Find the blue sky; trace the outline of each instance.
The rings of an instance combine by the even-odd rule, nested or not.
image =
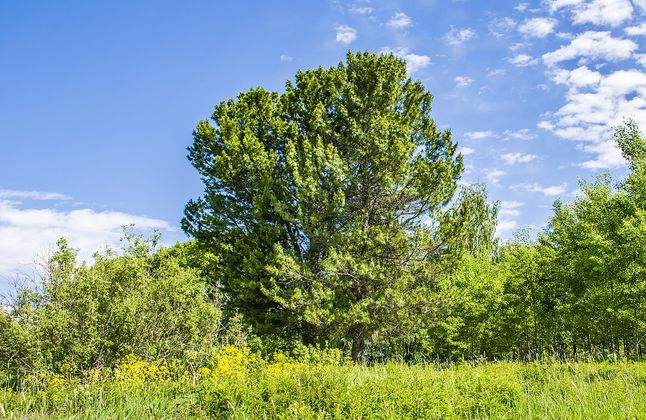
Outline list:
[[[440,126],[451,128],[466,157],[465,183],[486,182],[492,200],[502,200],[499,234],[505,239],[519,226],[542,227],[548,220],[554,199],[572,200],[578,188],[577,178],[590,179],[605,169],[619,177],[626,172],[620,155],[612,144],[612,128],[630,116],[646,127],[646,0],[583,0],[485,1],[465,0],[353,1],[333,0],[304,2],[130,1],[93,2],[61,1],[0,2],[0,291],[19,273],[31,273],[35,255],[45,256],[57,237],[65,234],[85,258],[103,245],[118,243],[120,225],[133,222],[142,227],[161,229],[169,242],[185,238],[178,226],[185,202],[201,193],[201,182],[185,157],[195,122],[208,117],[216,103],[257,85],[280,91],[297,70],[337,64],[348,50],[391,51],[408,61],[410,76],[422,80],[435,97],[433,116]]]

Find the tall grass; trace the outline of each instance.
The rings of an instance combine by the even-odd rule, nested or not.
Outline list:
[[[646,362],[517,363],[505,362],[449,366],[389,364],[374,366],[297,361],[281,357],[266,363],[245,353],[238,357],[222,357],[210,367],[195,371],[152,368],[140,360],[138,369],[127,364],[94,378],[58,375],[37,375],[24,379],[19,387],[0,390],[0,418],[228,418],[251,419],[262,418],[337,419],[358,418],[510,418],[646,418]]]

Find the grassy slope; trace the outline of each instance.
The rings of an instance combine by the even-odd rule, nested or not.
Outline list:
[[[395,364],[372,367],[346,365],[338,366],[290,363],[267,365],[248,371],[245,375],[218,379],[147,380],[140,384],[112,379],[88,383],[68,383],[50,384],[41,388],[32,386],[23,392],[0,390],[0,417],[16,418],[20,417],[101,418],[188,418],[192,417],[243,418],[552,418],[646,418],[646,362],[521,364],[501,362],[474,366],[464,365],[447,368],[399,365]]]

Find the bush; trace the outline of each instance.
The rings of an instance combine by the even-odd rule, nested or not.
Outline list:
[[[209,358],[216,348],[221,316],[219,306],[209,295],[196,270],[186,265],[179,244],[170,249],[158,249],[158,236],[147,238],[126,234],[126,245],[120,254],[110,250],[96,255],[93,266],[77,265],[75,252],[62,238],[58,243],[58,248],[47,265],[47,273],[40,288],[23,288],[12,306],[11,321],[6,314],[0,322],[12,324],[10,329],[3,328],[1,339],[7,343],[7,334],[26,338],[15,342],[11,354],[29,353],[27,348],[35,350],[36,358],[14,359],[21,370],[47,369],[56,371],[65,363],[77,370],[111,366],[126,354],[136,354],[146,359],[176,360],[196,365]],[[10,352],[1,347],[2,352],[5,359]]]

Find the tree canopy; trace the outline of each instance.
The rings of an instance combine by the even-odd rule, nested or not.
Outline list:
[[[430,115],[432,96],[420,82],[407,77],[405,62],[391,54],[351,53],[336,67],[298,72],[281,94],[256,87],[216,106],[211,121],[199,121],[188,157],[203,178],[204,196],[187,204],[182,226],[202,247],[219,255],[219,263],[213,267],[212,277],[224,290],[232,303],[262,332],[278,332],[299,335],[306,344],[325,339],[352,342],[352,357],[360,358],[367,340],[374,334],[397,330],[415,322],[416,315],[434,310],[430,294],[440,274],[451,268],[461,252],[476,252],[491,246],[495,224],[496,207],[487,203],[483,189],[475,187],[456,193],[463,168],[462,158],[449,130],[439,130]]]

